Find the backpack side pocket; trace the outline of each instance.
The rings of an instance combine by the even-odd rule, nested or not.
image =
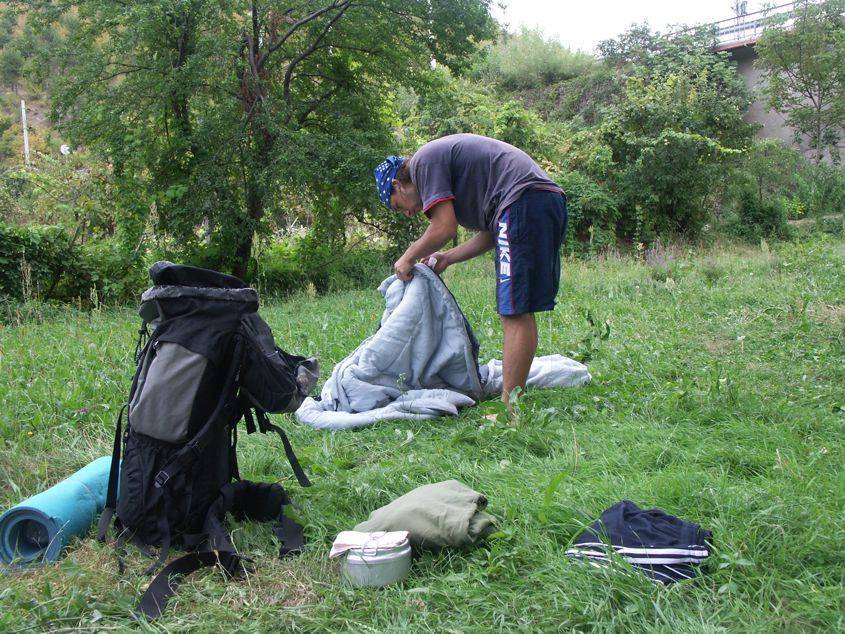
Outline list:
[[[128,413],[131,428],[137,432],[164,442],[179,443],[187,440],[195,400],[209,367],[208,359],[176,343],[157,341],[148,350],[137,388],[129,404]]]

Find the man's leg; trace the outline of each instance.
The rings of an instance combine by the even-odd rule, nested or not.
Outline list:
[[[509,402],[509,397],[513,389],[519,387],[524,391],[527,378],[537,347],[538,336],[534,313],[525,313],[519,315],[507,316],[501,315],[504,336],[503,345],[503,391],[500,399],[511,409]]]

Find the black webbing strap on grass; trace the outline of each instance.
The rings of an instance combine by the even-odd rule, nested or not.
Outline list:
[[[272,529],[274,534],[280,542],[279,558],[283,558],[288,555],[293,555],[301,553],[304,547],[304,538],[303,527],[293,519],[282,514],[279,519],[279,523],[275,524]]]
[[[230,577],[235,575],[241,557],[235,553],[208,551],[204,552],[194,552],[174,560],[163,569],[153,580],[145,592],[135,611],[136,616],[145,616],[149,621],[160,616],[165,608],[170,597],[174,595],[184,577],[200,569],[217,565]]]
[[[136,615],[154,619],[161,615],[169,599],[176,591],[180,582],[185,576],[205,567],[219,566],[228,577],[236,576],[242,569],[242,563],[252,561],[237,553],[225,525],[225,515],[230,512],[236,519],[248,519],[254,521],[277,521],[272,530],[281,543],[279,557],[301,552],[304,544],[303,527],[284,514],[284,506],[290,504],[290,499],[282,487],[276,484],[240,481],[223,486],[219,496],[209,509],[203,529],[206,536],[202,551],[191,553],[171,562],[153,579],[136,608]]]
[[[311,486],[311,483],[304,471],[296,456],[292,446],[287,436],[283,430],[277,426],[271,423],[267,413],[251,405],[247,399],[241,395],[238,400],[243,410],[243,417],[248,434],[253,434],[256,430],[256,418],[258,425],[258,429],[263,433],[270,431],[276,432],[282,440],[286,456],[295,474],[300,485],[304,487]]]

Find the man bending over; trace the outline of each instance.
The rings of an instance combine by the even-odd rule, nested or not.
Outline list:
[[[421,260],[439,274],[451,265],[471,259],[495,248],[497,310],[503,325],[503,384],[502,401],[508,404],[510,395],[516,387],[523,389],[537,348],[537,329],[534,312],[553,310],[560,279],[560,251],[567,225],[566,199],[563,192],[525,152],[504,142],[474,134],[455,134],[426,143],[411,157],[390,156],[374,170],[379,199],[386,205],[409,218],[422,210],[431,222],[421,237],[411,244],[394,265],[395,274],[404,281],[411,279],[414,263]],[[458,225],[477,231],[471,239],[447,251],[438,250],[456,235]]]

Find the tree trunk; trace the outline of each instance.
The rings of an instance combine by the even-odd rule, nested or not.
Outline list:
[[[246,212],[239,224],[239,230],[236,234],[237,241],[234,254],[235,260],[233,270],[235,275],[242,278],[247,273],[255,229],[265,214],[267,201],[267,191],[261,180],[260,170],[269,163],[272,145],[272,138],[270,132],[253,118],[251,129],[252,142],[247,150],[250,154],[244,157],[244,192]],[[260,103],[253,106],[257,111],[260,107]]]
[[[248,270],[249,259],[251,254],[253,241],[254,229],[257,223],[264,216],[264,201],[259,185],[251,177],[246,186],[246,217],[239,222],[239,229],[237,243],[234,255],[235,259],[232,274],[244,280]]]

